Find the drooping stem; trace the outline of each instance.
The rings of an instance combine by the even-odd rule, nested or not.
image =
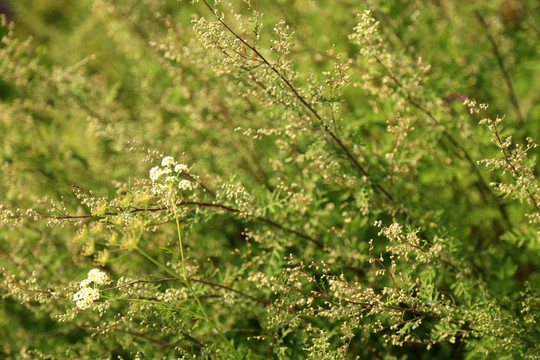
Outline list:
[[[134,249],[151,262],[153,263],[165,272],[184,283],[194,298],[201,312],[203,317],[210,325],[219,335],[224,342],[231,350],[234,354],[235,358],[240,358],[240,357],[236,350],[227,338],[223,333],[217,326],[212,319],[210,319],[203,304],[202,303],[194,290],[191,286],[189,280],[186,276],[182,276],[177,274],[159,262],[143,250],[138,247]],[[185,266],[182,262],[183,270],[185,272]],[[177,222],[179,231],[179,222]]]
[[[205,308],[200,299],[192,287],[191,287],[186,268],[184,255],[183,250],[183,245],[181,232],[181,228],[177,211],[175,199],[171,195],[171,200],[176,226],[179,246],[180,248],[181,261],[183,276],[182,280],[196,301],[199,308],[202,313],[204,318],[212,327],[216,331],[227,346],[231,349],[234,354],[235,358],[240,358],[239,355],[228,339],[214,322],[214,321],[210,319],[207,313]]]
[[[184,256],[183,251],[183,246],[181,233],[181,229],[177,212],[176,205],[176,204],[173,198],[173,201],[171,201],[173,209],[176,224],[178,240],[179,244],[181,258],[181,262],[184,279],[184,281],[187,285],[188,281],[187,273],[186,269]]]

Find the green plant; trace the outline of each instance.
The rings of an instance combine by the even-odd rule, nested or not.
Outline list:
[[[540,304],[537,254],[540,249],[540,184],[533,137],[538,133],[538,37],[538,6],[533,1],[481,3],[372,1],[360,6],[348,1],[231,2],[201,0],[190,3],[98,0],[70,5],[58,25],[65,32],[55,32],[46,24],[61,4],[37,6],[38,0],[16,3],[16,27],[3,20],[0,54],[0,119],[2,174],[0,181],[0,257],[2,261],[1,350],[6,358],[223,359],[468,358],[540,358],[538,317]]]

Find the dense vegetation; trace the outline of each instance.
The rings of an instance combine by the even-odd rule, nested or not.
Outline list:
[[[13,0],[13,21],[2,18],[0,53],[0,279],[0,357],[11,359],[345,359],[540,358],[540,186],[535,139],[540,132],[540,3],[532,0],[463,1],[321,0],[232,1],[78,0]]]

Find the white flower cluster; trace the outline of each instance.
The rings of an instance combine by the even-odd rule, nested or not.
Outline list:
[[[95,288],[85,287],[80,290],[79,292],[75,293],[73,297],[73,301],[76,302],[76,306],[82,310],[89,308],[95,300],[99,299],[99,290]]]
[[[92,269],[88,274],[88,278],[84,280],[80,283],[80,288],[88,287],[92,282],[98,285],[102,285],[106,284],[109,280],[109,279],[108,275],[104,272],[98,269]]]
[[[188,168],[186,164],[176,162],[174,158],[170,156],[165,156],[161,162],[161,166],[156,166],[150,169],[149,176],[153,183],[155,192],[159,193],[166,189],[170,189],[172,186],[176,186],[181,190],[193,190],[193,184],[188,180],[179,178],[180,175],[188,170]]]
[[[73,295],[73,300],[76,304],[76,306],[82,310],[89,308],[95,300],[99,299],[99,289],[95,287],[90,287],[91,283],[93,283],[98,286],[106,284],[110,281],[108,275],[104,272],[98,269],[92,269],[88,274],[88,278],[80,282],[80,291],[79,291]]]

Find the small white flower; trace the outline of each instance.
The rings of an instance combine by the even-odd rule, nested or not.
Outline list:
[[[190,181],[183,179],[185,180],[181,180],[178,185],[179,189],[184,190],[191,190],[193,187],[191,182]]]
[[[169,176],[165,179],[165,183],[168,184],[173,184],[175,182],[176,178],[177,177],[172,176]]]
[[[170,156],[167,156],[163,158],[161,164],[163,167],[167,167],[172,166],[176,163],[175,162],[174,158]]]
[[[162,175],[163,171],[159,166],[154,166],[156,167],[151,168],[149,172],[150,179],[151,179],[153,183],[158,180],[161,175]]]
[[[181,173],[187,171],[188,169],[187,165],[180,163],[175,166],[174,171],[177,173]]]
[[[92,269],[88,274],[88,279],[86,280],[93,282],[98,285],[102,285],[106,284],[109,280],[109,279],[108,275],[104,272],[98,269]]]
[[[100,295],[99,294],[99,290],[94,288],[86,287],[73,295],[73,301],[76,302],[76,306],[82,310],[89,308],[95,300],[99,299]]]
[[[81,289],[84,288],[88,287],[90,285],[91,281],[92,280],[86,279],[82,281],[81,281],[79,286],[80,286]]]

